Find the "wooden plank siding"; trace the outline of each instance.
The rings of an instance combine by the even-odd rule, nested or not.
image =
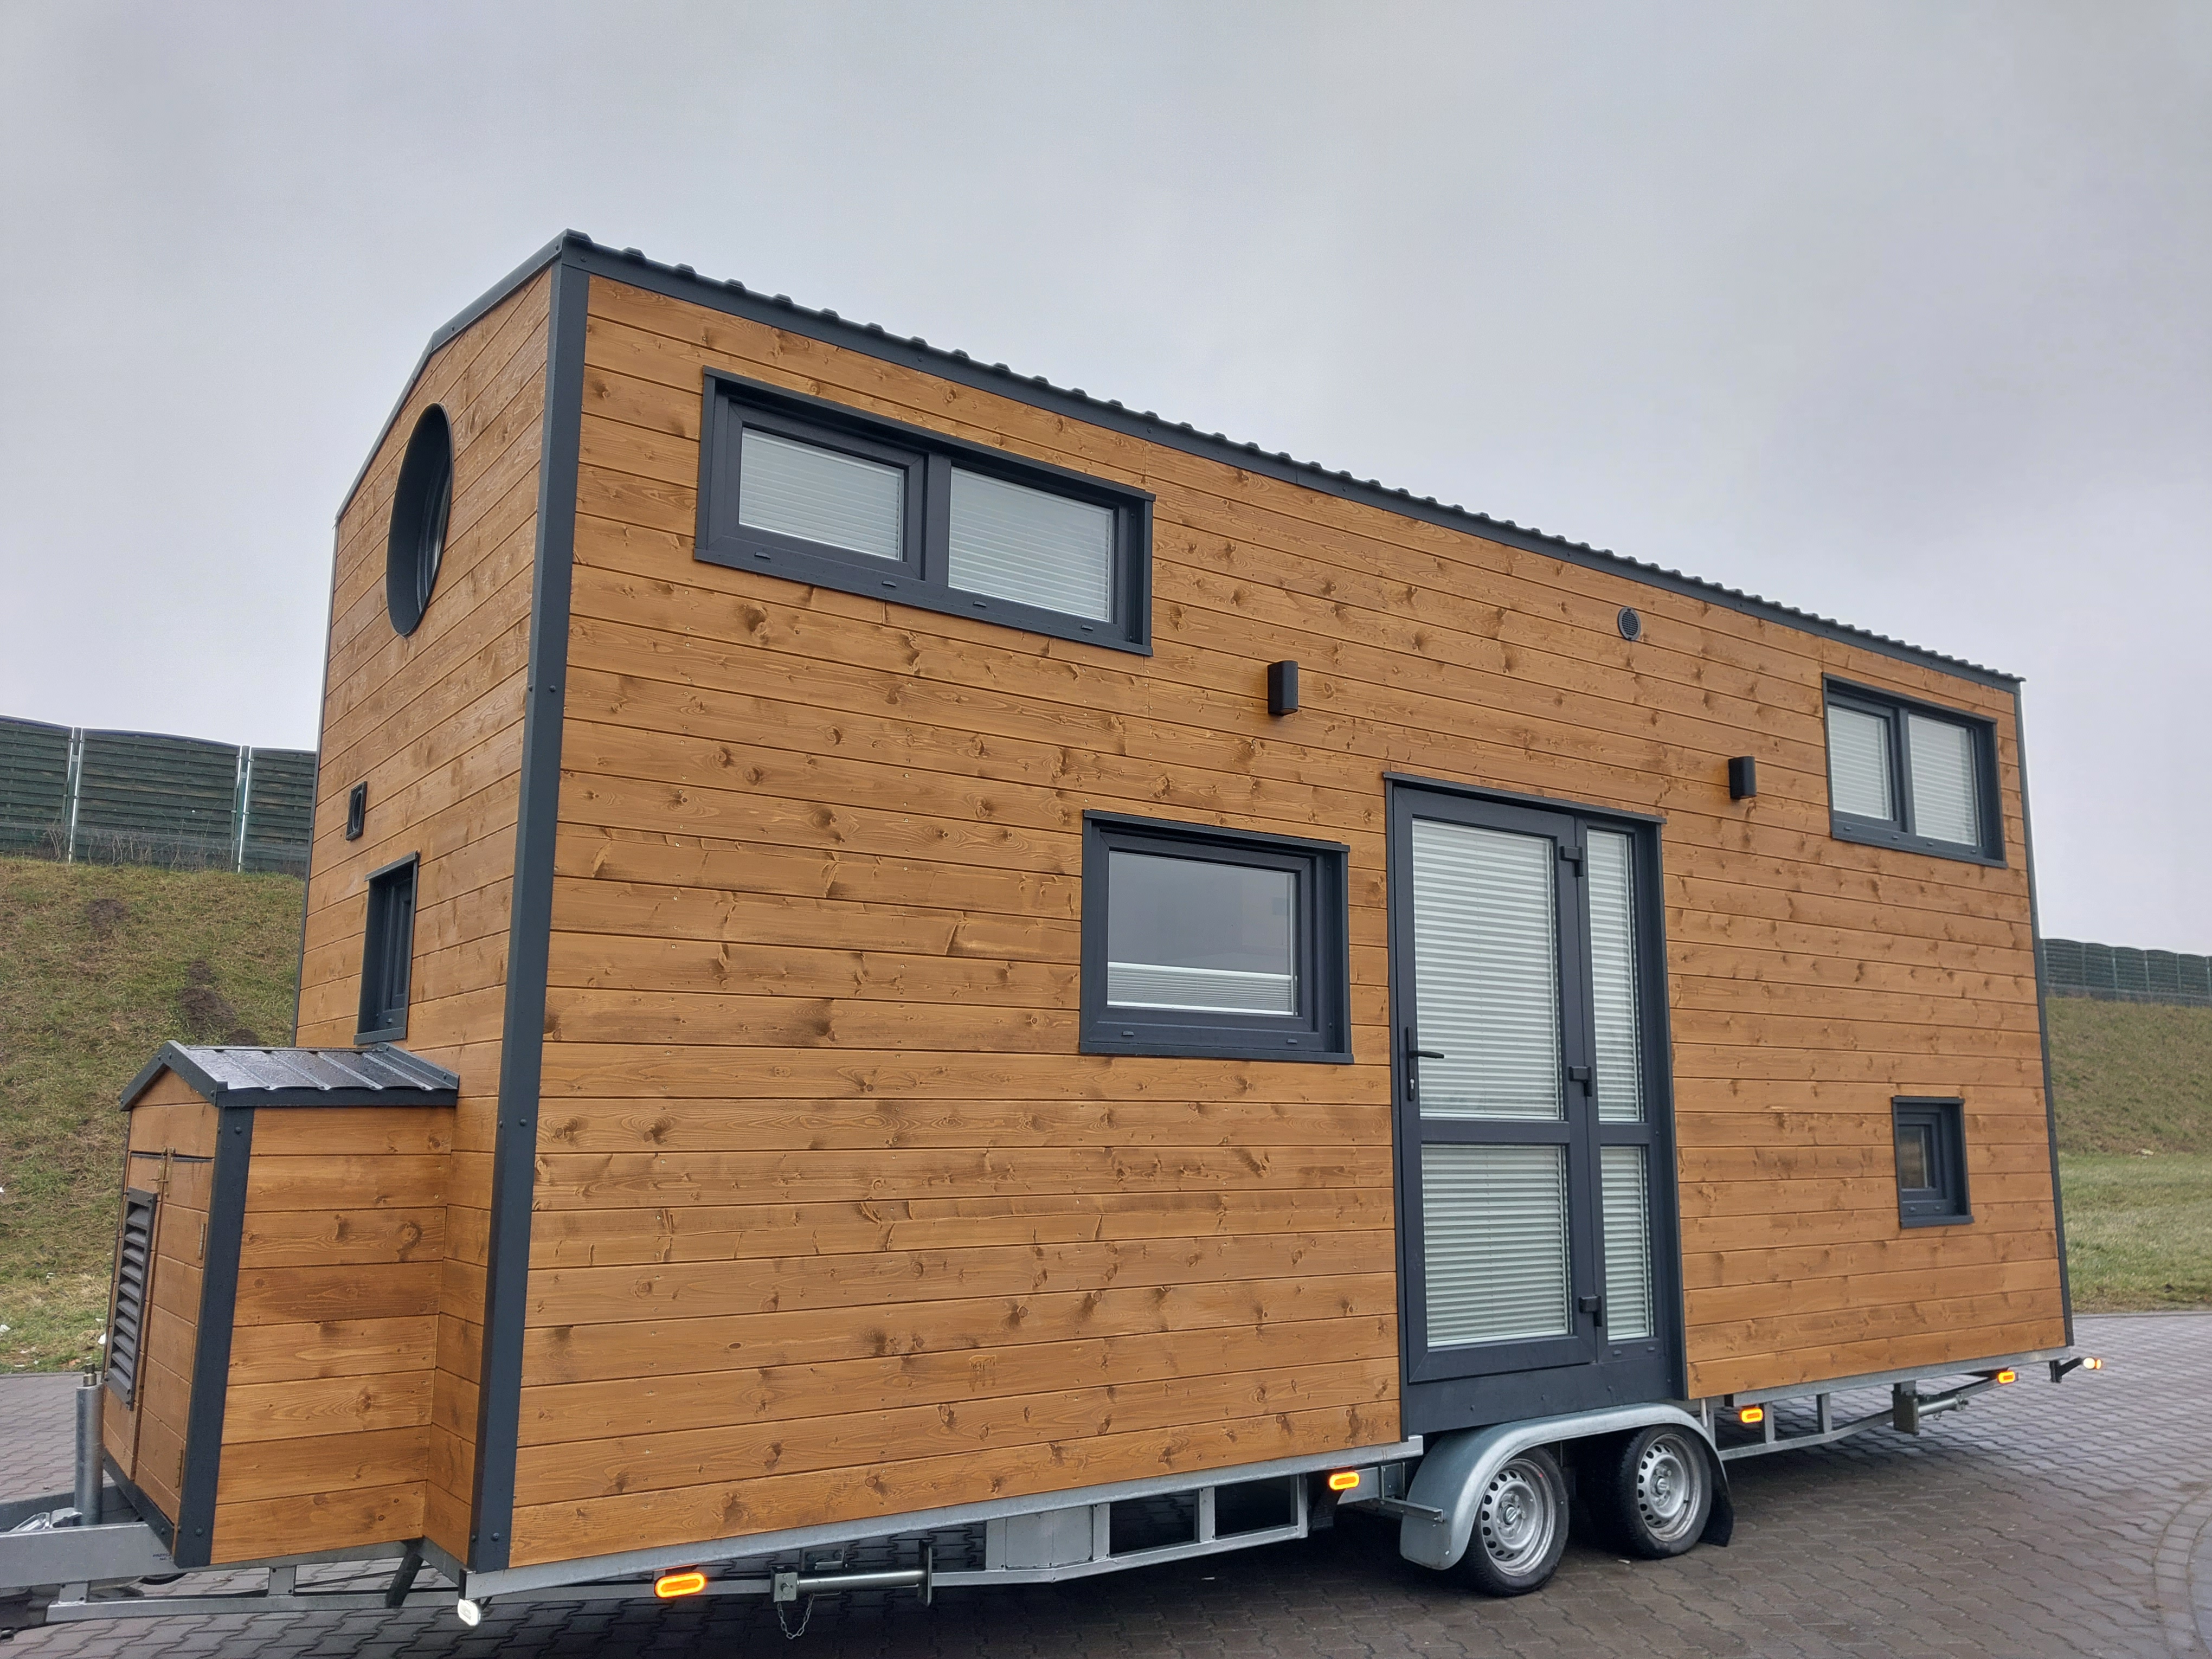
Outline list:
[[[1384,839],[1389,770],[1662,815],[1692,1392],[1706,1394],[2056,1343],[2061,1327],[2012,699],[2003,690],[1683,594],[1269,478],[797,335],[597,277],[591,286],[514,1563],[517,1565],[1385,1441],[1398,1435]],[[1152,655],[1146,659],[696,562],[702,374],[711,367],[1154,492]],[[1332,839],[1349,844],[1354,1066],[1079,1056],[1081,813],[1092,809]],[[1828,832],[1823,674],[1965,708],[1996,722],[2008,865],[1992,868],[1837,842]],[[1963,1094],[1978,1222],[1967,1230],[1898,1228],[1887,1101],[1901,1092]],[[1285,720],[1266,714],[1265,665],[1298,659],[1304,709]],[[1757,757],[1761,794],[1730,803],[1726,760]],[[1633,645],[1614,626],[1631,604],[1646,624]]]
[[[420,1535],[424,1528],[436,1355],[433,1334],[442,1283],[447,1194],[455,1109],[435,1107],[258,1108],[240,1235],[240,1268],[216,1504],[213,1558],[216,1563],[311,1550],[346,1548]],[[374,1505],[355,1501],[364,1488],[383,1494]]]
[[[123,1186],[158,1193],[133,1400],[127,1408],[111,1392],[104,1401],[101,1440],[116,1465],[173,1525],[179,1521],[201,1299],[218,1114],[179,1079],[166,1073],[150,1085],[128,1125]]]
[[[441,346],[424,365],[338,523],[297,1042],[350,1044],[359,1006],[367,873],[407,854],[421,854],[407,1047],[459,1074],[460,1097],[431,1150],[399,1156],[376,1140],[410,1114],[326,1112],[313,1121],[321,1132],[367,1139],[315,1157],[269,1154],[257,1138],[233,1389],[337,1383],[343,1427],[297,1396],[330,1455],[331,1485],[294,1491],[316,1463],[303,1449],[224,1458],[220,1559],[243,1559],[294,1534],[291,1506],[334,1537],[394,1539],[424,1533],[457,1555],[467,1551],[489,1182],[501,1040],[548,343],[550,275],[541,272]],[[394,633],[385,606],[386,545],[400,461],[417,419],[434,403],[444,407],[454,433],[454,485],[446,548],[431,602],[411,636]],[[368,783],[366,834],[343,839],[349,790]],[[404,1425],[390,1422],[383,1401],[404,1376]],[[416,1448],[411,1474],[397,1475],[401,1441]]]

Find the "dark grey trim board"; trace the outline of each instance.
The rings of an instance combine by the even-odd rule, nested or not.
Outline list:
[[[568,247],[554,269],[530,624],[526,716],[508,939],[507,992],[495,1137],[483,1334],[467,1564],[474,1571],[504,1569],[510,1560],[524,1332],[542,1064],[583,393],[584,349],[589,277]]]
[[[310,787],[308,866],[302,880],[299,950],[295,965],[295,994],[291,1042],[297,1044],[304,994],[304,960],[314,871],[315,817],[320,807],[321,758],[325,737],[335,622],[336,590],[339,546],[337,529],[334,526],[324,641],[325,647],[317,705],[318,737],[315,767]],[[369,462],[363,461],[363,476]],[[375,448],[369,453],[373,461]]]
[[[2015,745],[2019,769],[2023,864],[2027,883],[2037,995],[2037,1002],[2057,1251],[2066,1344],[2070,1346],[2075,1340],[2059,1159],[2058,1135],[2047,1006],[2048,989],[2038,904],[2035,860],[2021,692],[2016,685],[2013,691]]]
[[[113,1457],[103,1449],[102,1461],[107,1477],[114,1484],[139,1518],[154,1532],[164,1547],[171,1552],[173,1560],[176,1544],[176,1528],[150,1497],[140,1486],[125,1476]]]
[[[703,278],[686,264],[659,264],[635,249],[615,251],[568,230],[434,336],[424,356],[524,282],[556,254],[587,272],[860,353],[1241,470],[1608,574],[1977,683],[2008,688],[2019,683],[2013,676],[1713,583],[1367,480],[1196,428],[1030,376],[885,331],[747,289],[741,283]]]
[[[248,1109],[219,1115],[183,1473],[172,1555],[179,1567],[204,1566],[210,1559],[241,1252],[243,1224],[255,1113]]]

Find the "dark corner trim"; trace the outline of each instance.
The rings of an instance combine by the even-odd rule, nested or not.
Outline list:
[[[556,245],[530,631],[526,716],[492,1183],[482,1363],[467,1564],[473,1571],[497,1571],[510,1565],[529,1258],[568,639],[589,274],[566,239]]]
[[[315,820],[320,808],[321,750],[328,703],[332,640],[334,635],[338,550],[337,527],[334,523],[329,588],[324,636],[325,657],[316,709],[318,743],[311,780],[307,868],[302,876],[299,950],[295,963],[295,1008],[290,1042],[297,1045],[304,998],[304,963],[313,873]],[[374,447],[363,464],[363,477],[376,452]],[[358,489],[358,477],[353,489]]]
[[[176,1528],[149,1495],[123,1473],[112,1456],[103,1449],[101,1458],[106,1479],[113,1483],[138,1516],[154,1532],[174,1559],[176,1547]]]
[[[2028,773],[2021,687],[2013,688],[2014,739],[2021,783],[2022,859],[2027,883],[2039,1037],[2045,1105],[2057,1251],[2066,1344],[2070,1346],[2075,1340],[2059,1158],[2058,1134],[2047,1006],[2049,994],[2038,902],[2032,813],[2030,809]]]
[[[242,1252],[242,1234],[255,1113],[251,1109],[222,1113],[218,1123],[183,1474],[173,1558],[180,1568],[209,1565],[212,1547],[234,1316]]]

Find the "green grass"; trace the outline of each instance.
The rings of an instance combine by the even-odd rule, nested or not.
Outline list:
[[[0,857],[0,1371],[76,1368],[94,1356],[105,1319],[124,1129],[118,1095],[164,1040],[290,1042],[302,890],[294,877],[88,866]]]
[[[2087,1312],[2212,1306],[2212,1155],[2196,1153],[2157,1155],[2061,1154],[2070,1286],[2075,1310]]]
[[[2048,1005],[2061,1152],[2212,1153],[2212,1009],[2052,998]]]

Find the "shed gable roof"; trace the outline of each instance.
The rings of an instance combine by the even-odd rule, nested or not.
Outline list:
[[[167,1042],[123,1092],[120,1103],[126,1110],[137,1103],[163,1070],[173,1072],[217,1107],[295,1106],[451,1105],[458,1099],[458,1075],[393,1044],[379,1044],[367,1049],[194,1046]]]

